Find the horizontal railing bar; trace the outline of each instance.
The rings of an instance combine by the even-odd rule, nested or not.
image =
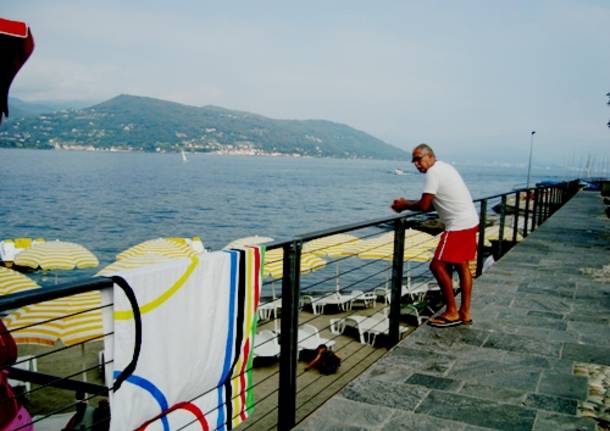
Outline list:
[[[515,189],[510,192],[498,194],[481,198],[474,199],[473,202],[476,203],[485,200],[489,200],[504,196],[504,195],[508,195],[523,191],[532,190],[530,189]]]
[[[301,241],[305,242],[328,236],[366,228],[383,224],[389,223],[397,219],[406,218],[404,219],[411,218],[417,215],[423,214],[425,212],[411,212],[407,214],[398,214],[393,216],[374,219],[362,222],[357,222],[340,226],[338,227],[314,231],[299,235],[289,240],[281,240],[270,242],[265,244],[268,250],[279,248],[294,241]]]
[[[302,234],[287,240],[277,240],[265,244],[268,250],[280,248],[294,241],[309,241],[331,235],[343,233],[355,230],[392,222],[398,219],[404,218],[405,220],[423,214],[433,212],[432,209],[428,211],[411,211],[406,214],[398,214],[393,216],[374,219],[362,222],[357,222],[340,226],[338,227],[314,231]],[[516,189],[506,193],[503,193],[472,200],[476,203],[484,200],[488,200],[520,192],[541,189],[545,187],[538,187],[534,188],[528,188]]]
[[[113,304],[105,304],[100,306],[82,310],[77,312],[72,313],[50,318],[45,320],[41,320],[37,322],[26,325],[16,327],[14,326],[12,327],[10,332],[14,332],[23,330],[53,322],[67,318],[75,316],[89,313],[106,308],[113,306]]]
[[[15,367],[8,367],[9,374],[8,377],[16,380],[54,387],[74,391],[81,391],[94,394],[108,396],[108,388],[102,385],[64,378],[58,379],[57,376],[22,369]]]
[[[99,290],[113,287],[113,282],[111,278],[103,277],[94,277],[89,279],[85,279],[49,286],[17,292],[0,297],[0,312],[13,309],[19,308],[23,306],[51,300],[95,290]]]

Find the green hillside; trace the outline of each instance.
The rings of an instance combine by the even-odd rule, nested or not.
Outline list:
[[[345,125],[322,120],[277,120],[250,113],[231,110],[213,106],[195,107],[151,98],[121,95],[102,103],[80,110],[64,110],[48,114],[12,120],[0,128],[0,147],[49,149],[60,148],[119,149],[137,151],[177,151],[181,150],[206,152],[223,150],[291,154],[325,157],[399,159],[405,158],[402,151],[372,136]]]

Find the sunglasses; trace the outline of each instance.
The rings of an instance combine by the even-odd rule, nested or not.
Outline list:
[[[413,163],[421,161],[423,158],[427,156],[427,154],[425,154],[421,156],[413,156],[411,162]]]

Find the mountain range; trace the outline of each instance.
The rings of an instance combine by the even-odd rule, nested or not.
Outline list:
[[[11,105],[11,117],[0,128],[0,147],[11,148],[65,149],[171,152],[169,151],[228,152],[250,154],[284,154],[306,156],[348,158],[405,159],[403,151],[368,134],[346,125],[324,120],[284,120],[268,118],[261,115],[213,106],[196,107],[147,97],[122,95],[89,107],[78,109],[64,109],[43,113],[44,109],[52,109],[51,105],[37,105],[28,111],[28,103],[20,101]]]

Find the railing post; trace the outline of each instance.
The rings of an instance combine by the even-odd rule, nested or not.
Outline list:
[[[514,218],[513,229],[513,236],[512,240],[513,244],[516,243],[517,239],[519,217],[520,207],[520,192],[518,191],[516,192],[515,201],[515,205],[513,214]]]
[[[524,214],[524,218],[523,235],[524,239],[528,234],[529,213],[530,207],[530,202],[531,198],[530,189],[527,189],[526,194],[526,202]]]
[[[546,190],[544,187],[540,189],[540,201],[538,204],[538,226],[539,226],[546,220],[545,216],[545,212],[546,212],[544,207],[546,198]]]
[[[547,217],[547,188],[545,187],[541,190],[542,192],[540,207],[540,216],[538,225],[540,226],[546,219]]]
[[[539,226],[545,221],[546,207],[546,187],[544,187],[540,189],[541,193],[539,207],[539,211],[538,226]]]
[[[506,195],[502,195],[501,200],[500,224],[499,227],[499,239],[497,253],[497,257],[498,259],[503,256],[503,243],[504,239],[505,219],[505,212],[506,214],[505,208],[507,199]]]
[[[559,209],[560,205],[560,190],[556,185],[554,188],[554,198],[553,213],[554,213]]]
[[[540,224],[542,219],[542,189],[536,189],[536,199],[534,199],[534,217],[536,217],[536,228],[541,225]],[[533,227],[532,225],[532,229],[533,231]]]
[[[539,219],[538,215],[539,211],[539,207],[540,191],[538,188],[534,188],[533,196],[532,209],[532,215],[530,233],[534,231],[538,225]]]
[[[540,206],[540,216],[538,225],[540,226],[546,219],[546,203],[547,197],[546,192],[547,194],[547,189],[546,187],[542,189],[541,201]]]
[[[479,233],[477,249],[477,258],[476,275],[477,277],[481,275],[483,271],[484,256],[483,255],[485,239],[486,216],[487,210],[487,199],[483,199],[480,203],[480,212]]]
[[[543,188],[542,191],[540,207],[540,215],[538,225],[540,226],[546,219],[546,188]]]
[[[279,372],[278,409],[278,431],[287,431],[294,427],[296,423],[296,378],[298,355],[297,343],[299,294],[300,282],[300,260],[302,245],[302,241],[296,240],[284,246],[282,290],[282,312],[280,346],[281,344]]]
[[[394,226],[394,245],[392,271],[390,311],[389,320],[389,346],[395,346],[399,341],[399,330],[400,306],[403,278],[404,250],[405,236],[405,222],[404,218],[395,219]]]

